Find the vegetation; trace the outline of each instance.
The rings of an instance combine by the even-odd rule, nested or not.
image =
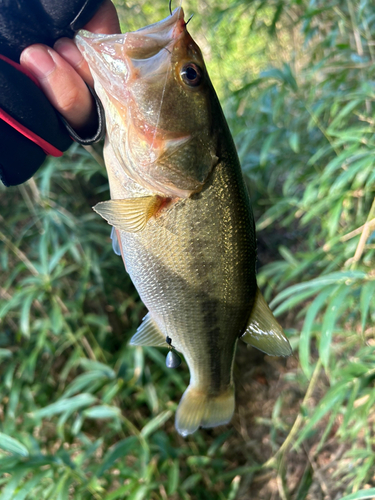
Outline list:
[[[251,193],[258,226],[259,252],[259,283],[285,327],[296,354],[286,362],[267,358],[240,347],[235,373],[239,403],[233,423],[222,429],[201,430],[185,440],[176,434],[173,424],[174,409],[188,381],[187,368],[171,371],[165,367],[165,353],[158,349],[131,348],[126,344],[146,312],[119,259],[111,250],[108,226],[89,209],[109,194],[100,148],[85,150],[75,144],[62,159],[49,159],[34,179],[19,188],[1,189],[0,208],[0,500],[45,499],[51,500],[180,499],[333,499],[351,500],[375,497],[374,461],[375,297],[375,110],[375,6],[368,0],[216,0],[212,2],[184,2],[185,11],[196,13],[190,29],[206,53],[209,69],[232,128]],[[124,30],[133,29],[166,16],[166,3],[132,0],[120,8]]]

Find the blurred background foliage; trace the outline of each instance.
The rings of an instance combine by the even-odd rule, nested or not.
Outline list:
[[[188,381],[188,368],[168,372],[163,350],[131,348],[126,344],[146,312],[119,259],[111,250],[108,227],[89,207],[108,197],[108,185],[99,147],[85,149],[74,145],[62,159],[49,159],[31,182],[17,188],[0,188],[0,500],[46,499],[50,500],[181,499],[216,499],[349,500],[375,497],[374,411],[375,393],[375,207],[374,128],[375,66],[375,6],[370,0],[187,0],[182,4],[188,15],[195,14],[188,28],[203,49],[211,76],[233,132],[253,202],[258,228],[260,285],[286,330],[296,354],[286,362],[274,361],[240,347],[235,370],[238,404],[233,422],[225,428],[199,431],[186,440],[175,434],[173,412]],[[133,30],[167,16],[166,1],[130,0],[125,4],[117,3],[124,31]]]

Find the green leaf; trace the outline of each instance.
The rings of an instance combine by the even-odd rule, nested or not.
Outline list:
[[[0,500],[13,500],[15,493],[27,471],[19,471],[14,473],[9,481],[3,489],[1,494],[0,496]]]
[[[189,476],[185,479],[181,485],[181,489],[187,491],[195,488],[200,481],[202,477],[201,473],[197,472]]]
[[[228,438],[232,435],[233,431],[232,428],[216,437],[210,446],[207,451],[207,456],[212,457],[214,456]]]
[[[276,140],[280,134],[280,130],[276,130],[268,135],[264,141],[261,149],[259,162],[261,166],[265,166],[267,161],[268,156],[273,144]]]
[[[296,293],[294,296],[290,297],[272,311],[275,316],[278,316],[300,304],[305,302],[309,298],[316,293],[316,289],[309,289],[300,293]]]
[[[366,277],[366,273],[359,271],[340,271],[338,272],[330,273],[303,283],[290,286],[277,295],[274,300],[270,303],[270,307],[272,308],[286,298],[296,293],[309,289],[312,291],[320,291],[325,286],[333,284],[340,284],[345,282],[354,283],[360,280],[364,280]]]
[[[57,250],[53,255],[49,262],[48,269],[49,274],[51,274],[68,249],[72,246],[72,242],[68,242]]]
[[[111,467],[117,459],[126,457],[130,451],[136,452],[137,446],[138,438],[134,436],[131,436],[119,442],[111,448],[111,449],[106,455],[103,460],[103,462],[96,474],[98,477],[102,476],[105,471]]]
[[[50,315],[50,321],[52,330],[55,335],[59,335],[61,332],[62,328],[64,324],[64,319],[60,306],[55,302],[57,301],[53,301],[52,305],[52,309]]]
[[[340,312],[340,306],[345,303],[345,297],[352,291],[349,285],[341,285],[334,295],[332,299],[329,303],[324,317],[321,336],[319,346],[319,355],[323,365],[327,371],[329,360],[332,337],[337,317]]]
[[[62,399],[43,408],[34,412],[33,415],[38,418],[48,418],[58,414],[67,412],[71,413],[75,411],[84,407],[89,406],[94,403],[96,399],[93,395],[86,393],[81,394],[70,398]]]
[[[294,446],[296,449],[299,445],[305,439],[316,424],[321,421],[324,416],[333,408],[337,405],[341,404],[345,398],[348,392],[348,386],[347,381],[343,381],[336,384],[329,390],[319,403],[315,410],[313,414],[307,421],[306,425],[299,434],[299,436]]]
[[[45,230],[41,237],[39,241],[39,254],[41,266],[41,270],[42,274],[47,275],[48,273],[48,230]]]
[[[362,490],[356,491],[358,492],[353,493],[341,498],[340,500],[358,500],[369,499],[373,499],[375,495],[375,488],[369,488],[371,489]]]
[[[102,372],[102,375],[104,375],[110,379],[114,379],[116,376],[116,372],[107,365],[103,363],[85,358],[81,358],[83,359],[80,359],[80,365],[86,370]]]
[[[5,451],[25,457],[29,456],[29,453],[27,449],[24,445],[14,438],[3,433],[0,433],[0,449],[2,449]]]
[[[141,431],[141,435],[145,438],[149,436],[163,425],[172,415],[172,411],[168,410],[167,410],[163,412],[162,412],[146,424]]]
[[[101,405],[97,406],[94,406],[90,408],[83,411],[83,415],[87,418],[98,419],[119,419],[121,416],[121,411],[118,407],[110,406]]]
[[[108,378],[107,374],[102,371],[96,370],[92,371],[86,372],[76,377],[68,386],[62,396],[63,399],[67,398],[73,395],[73,394],[81,392],[83,390],[92,390],[95,382],[95,387],[97,387],[97,383],[104,383]]]
[[[362,286],[360,298],[361,322],[361,330],[363,334],[365,329],[368,314],[372,298],[375,292],[375,281],[371,281],[366,283]]]
[[[299,354],[301,366],[307,378],[310,378],[312,373],[312,369],[309,362],[310,346],[311,333],[315,319],[318,313],[325,303],[327,299],[331,294],[334,289],[334,286],[330,286],[321,292],[314,300],[308,308],[303,327],[301,333],[299,344]]]
[[[342,120],[345,117],[352,112],[354,108],[356,108],[360,103],[361,105],[361,100],[356,99],[358,100],[349,101],[341,110],[336,116],[331,123],[328,129],[327,128],[327,133],[329,134],[333,133],[333,130],[338,126],[343,125]]]
[[[300,138],[299,134],[296,132],[292,132],[289,136],[289,142],[290,146],[294,153],[298,154],[300,150],[300,143],[299,145]]]
[[[143,500],[148,497],[147,496],[149,492],[150,486],[146,485],[139,485],[127,498],[130,500]]]
[[[23,302],[21,309],[20,326],[21,332],[27,337],[29,337],[30,333],[30,310],[32,303],[34,299],[34,293],[30,292],[30,294],[25,296],[26,297]]]
[[[311,486],[313,482],[313,469],[310,463],[307,463],[305,470],[302,477],[300,481],[299,480],[298,489],[296,495],[295,500],[305,500],[309,492]]]
[[[9,349],[0,348],[0,360],[12,357],[13,354],[12,351],[8,350]]]
[[[168,495],[173,495],[177,490],[179,482],[179,463],[178,459],[174,459],[176,460],[173,460],[171,465],[169,465],[168,470],[168,476],[167,491]]]
[[[19,489],[18,493],[12,497],[12,500],[25,500],[25,499],[32,491],[42,480],[48,473],[48,471],[43,471],[43,472],[35,474],[31,479],[23,484],[22,485],[21,489]]]
[[[103,498],[103,500],[115,500],[119,499],[128,498],[128,496],[124,497],[125,494],[127,493],[138,484],[138,481],[130,481],[130,482],[110,493]]]

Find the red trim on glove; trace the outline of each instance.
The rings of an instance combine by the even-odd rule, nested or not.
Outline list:
[[[23,135],[36,144],[41,147],[46,154],[56,157],[60,157],[64,154],[55,147],[20,123],[7,113],[0,108],[0,118]]]
[[[16,69],[21,72],[27,76],[40,88],[41,88],[41,86],[39,82],[34,75],[20,64],[14,61],[7,57],[0,54],[0,60],[3,60],[12,66]]]
[[[0,108],[0,118],[20,133],[39,146],[48,155],[56,157],[60,157],[64,154],[55,147],[23,125],[10,115]],[[23,73],[27,76],[40,88],[40,85],[37,79],[26,69],[21,65],[10,59],[0,54],[0,59],[5,61],[19,71]]]

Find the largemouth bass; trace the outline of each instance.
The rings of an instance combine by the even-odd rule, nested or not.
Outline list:
[[[86,32],[79,32],[76,42],[90,66],[95,82],[95,88],[105,108],[107,131],[104,154],[112,199],[93,208],[115,228],[115,243],[121,253],[127,270],[149,312],[131,340],[132,345],[169,347],[167,341],[183,354],[190,370],[190,384],[183,396],[176,413],[176,429],[184,436],[193,433],[200,427],[212,427],[229,422],[234,411],[233,365],[236,345],[239,338],[269,354],[287,356],[292,352],[289,343],[257,287],[255,270],[256,258],[256,235],[250,200],[244,183],[234,143],[209,76],[200,50],[187,31],[182,8],[178,8],[166,19],[137,31],[120,35],[96,35]]]

